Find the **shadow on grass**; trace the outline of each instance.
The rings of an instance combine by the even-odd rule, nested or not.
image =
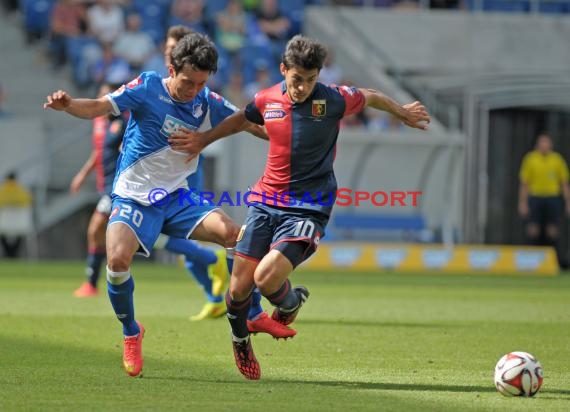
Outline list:
[[[439,392],[472,393],[486,393],[497,392],[493,386],[476,386],[454,385],[430,384],[419,383],[417,384],[395,383],[369,382],[347,381],[312,381],[298,380],[262,379],[259,383],[267,383],[285,385],[289,384],[300,385],[312,385],[337,388],[367,390],[415,391],[420,392],[424,391]],[[187,381],[196,379],[189,377],[145,376],[145,379],[158,380]],[[544,389],[540,391],[540,395],[546,394],[559,395],[566,395],[570,396],[570,390],[556,389]],[[215,379],[209,381],[212,383],[235,384],[242,384],[248,382],[247,380],[233,380]],[[544,396],[545,400],[550,398]],[[551,398],[555,400],[560,398]],[[204,382],[204,380],[199,381]]]
[[[443,325],[428,323],[417,323],[395,322],[382,322],[370,320],[371,321],[362,320],[340,319],[311,319],[303,318],[300,322],[310,325],[324,325],[347,326],[360,326],[367,327],[371,326],[376,327],[386,327],[409,328],[441,328],[443,327],[448,328],[454,325],[449,324]]]

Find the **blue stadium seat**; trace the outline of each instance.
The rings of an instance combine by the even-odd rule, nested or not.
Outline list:
[[[243,68],[243,75],[244,85],[254,80],[256,71],[257,68],[262,65],[268,68],[271,68],[277,64],[273,60],[270,50],[268,47],[261,46],[245,45],[240,52],[240,58]]]
[[[55,4],[55,0],[21,0],[21,6],[24,17],[24,24],[26,31],[30,33],[43,34],[47,33],[49,29],[51,12]]]
[[[412,214],[390,214],[368,213],[340,213],[334,212],[327,234],[328,240],[350,240],[354,238],[364,238],[370,240],[383,240],[383,236],[379,235],[388,232],[397,232],[401,235],[398,240],[420,240],[422,232],[428,228],[425,219],[422,215]]]
[[[209,0],[205,2],[204,1],[205,7],[205,12],[207,16],[211,19],[215,17],[215,15],[227,7],[228,0]]]
[[[483,10],[486,11],[514,12],[529,12],[530,8],[530,3],[526,0],[483,0]]]
[[[386,230],[422,230],[426,228],[425,218],[420,215],[396,214],[362,214],[336,213],[334,216],[334,226],[337,228],[349,229]]]
[[[168,18],[170,9],[170,0],[157,0],[153,1],[139,0],[134,0],[130,7],[130,11],[134,11],[141,16],[142,24],[141,30],[150,35],[157,44],[164,39],[166,29],[165,28],[166,22]]]
[[[541,13],[545,13],[562,14],[567,13],[570,9],[569,10],[570,2],[559,2],[555,1],[551,2],[547,1],[541,1],[539,5],[539,10]]]

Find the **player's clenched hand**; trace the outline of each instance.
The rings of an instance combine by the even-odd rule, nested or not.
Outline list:
[[[427,130],[427,125],[430,123],[431,119],[426,109],[418,100],[414,102],[401,106],[404,110],[399,117],[400,117],[400,120],[408,126],[413,128],[417,128],[423,130]]]
[[[196,157],[204,148],[207,144],[204,135],[199,132],[189,130],[185,128],[182,128],[171,134],[171,135],[168,141],[173,150],[188,153],[189,155],[186,161],[189,161]]]
[[[46,97],[47,101],[43,104],[44,109],[49,108],[60,111],[65,110],[71,103],[72,97],[62,90],[59,90]]]

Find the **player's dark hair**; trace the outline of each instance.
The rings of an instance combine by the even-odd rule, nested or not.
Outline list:
[[[169,28],[167,34],[167,38],[172,38],[176,40],[177,42],[183,38],[185,36],[193,32],[191,29],[183,25],[176,25]]]
[[[176,73],[180,72],[187,63],[195,70],[200,71],[207,71],[214,74],[217,70],[218,53],[216,47],[208,37],[199,33],[193,32],[188,34],[178,41],[172,52],[172,56],[171,63]]]
[[[327,54],[327,50],[325,46],[317,40],[302,36],[303,35],[296,35],[287,43],[285,51],[282,57],[282,62],[287,69],[298,67],[308,70],[317,69],[320,71],[322,67]]]

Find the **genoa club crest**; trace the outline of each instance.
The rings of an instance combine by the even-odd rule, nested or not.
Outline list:
[[[326,100],[322,99],[324,100],[313,100],[312,103],[312,116],[317,117],[322,117],[326,115]]]

